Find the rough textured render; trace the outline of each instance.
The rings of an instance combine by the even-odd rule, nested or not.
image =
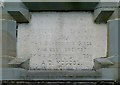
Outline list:
[[[41,12],[37,13],[32,13],[32,18],[29,24],[19,24],[18,27],[18,44],[17,42],[18,57],[24,57],[31,56],[30,63],[30,69],[92,69],[93,65],[94,65],[93,60],[94,59],[100,57],[105,57],[107,52],[107,28],[106,24],[95,24],[93,20],[93,14],[90,12]]]

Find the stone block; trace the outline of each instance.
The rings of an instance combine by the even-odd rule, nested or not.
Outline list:
[[[99,3],[96,7],[94,11],[94,21],[97,23],[107,23],[107,21],[111,16],[114,12],[115,9],[118,8],[118,2],[99,2]]]
[[[23,3],[19,1],[20,2],[5,2],[4,5],[5,3],[5,8],[12,17],[19,23],[28,23],[31,17],[31,15],[29,11]]]
[[[19,68],[0,68],[0,72],[2,72],[2,75],[0,73],[0,77],[1,75],[2,77],[2,79],[0,79],[1,80],[24,80],[25,79],[27,74],[26,70]]]
[[[5,9],[0,7],[0,19],[5,19],[10,20],[14,20]]]
[[[109,35],[108,40],[108,56],[118,56],[118,51],[119,53],[118,48],[118,27],[119,29],[118,25],[120,24],[120,20],[119,19],[115,19],[113,20],[109,20],[108,23],[108,37]]]
[[[16,58],[10,61],[9,64],[12,68],[13,67],[19,68],[20,67],[25,69],[29,69],[29,63],[30,57],[25,57],[21,58]]]
[[[1,29],[0,27],[0,33],[1,33],[0,37],[1,35],[0,40],[1,41],[0,44],[2,45],[0,45],[2,49],[1,48],[2,55],[16,56],[16,22],[12,20],[0,20],[2,27]]]

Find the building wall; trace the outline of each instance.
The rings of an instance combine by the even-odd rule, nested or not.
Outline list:
[[[32,18],[29,24],[19,24],[18,26],[18,30],[17,49],[17,57],[22,57],[31,56],[30,63],[30,69],[92,69],[93,65],[94,65],[93,60],[94,59],[100,57],[105,57],[107,52],[107,28],[106,24],[95,24],[93,20],[93,16],[91,12],[34,12],[36,13],[32,13]]]

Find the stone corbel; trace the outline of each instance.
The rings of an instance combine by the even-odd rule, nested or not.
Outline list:
[[[10,66],[10,67],[19,68],[23,68],[27,70],[29,69],[29,63],[30,57],[25,57],[19,58],[17,57],[15,58],[8,63]]]
[[[25,5],[19,0],[18,0],[15,2],[9,2],[9,0],[8,1],[6,0],[4,3],[5,8],[11,16],[15,19],[17,23],[28,23],[29,22],[31,18],[31,14]]]
[[[114,12],[115,9],[118,8],[119,4],[118,6],[118,2],[99,2],[99,3],[96,7],[94,11],[94,21],[97,23],[107,23],[107,22],[111,16]]]

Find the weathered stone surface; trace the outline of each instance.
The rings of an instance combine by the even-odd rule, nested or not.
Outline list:
[[[32,56],[30,60],[30,68],[33,69],[92,69],[92,68],[94,64],[93,59],[96,58],[103,56],[105,57],[106,56],[107,48],[107,29],[106,24],[96,24],[93,22],[92,13],[86,12],[67,12],[69,13],[63,12],[44,12],[40,13],[33,13],[32,16],[31,22],[28,24],[19,24],[18,27],[18,43],[17,47],[18,53],[17,57]]]

